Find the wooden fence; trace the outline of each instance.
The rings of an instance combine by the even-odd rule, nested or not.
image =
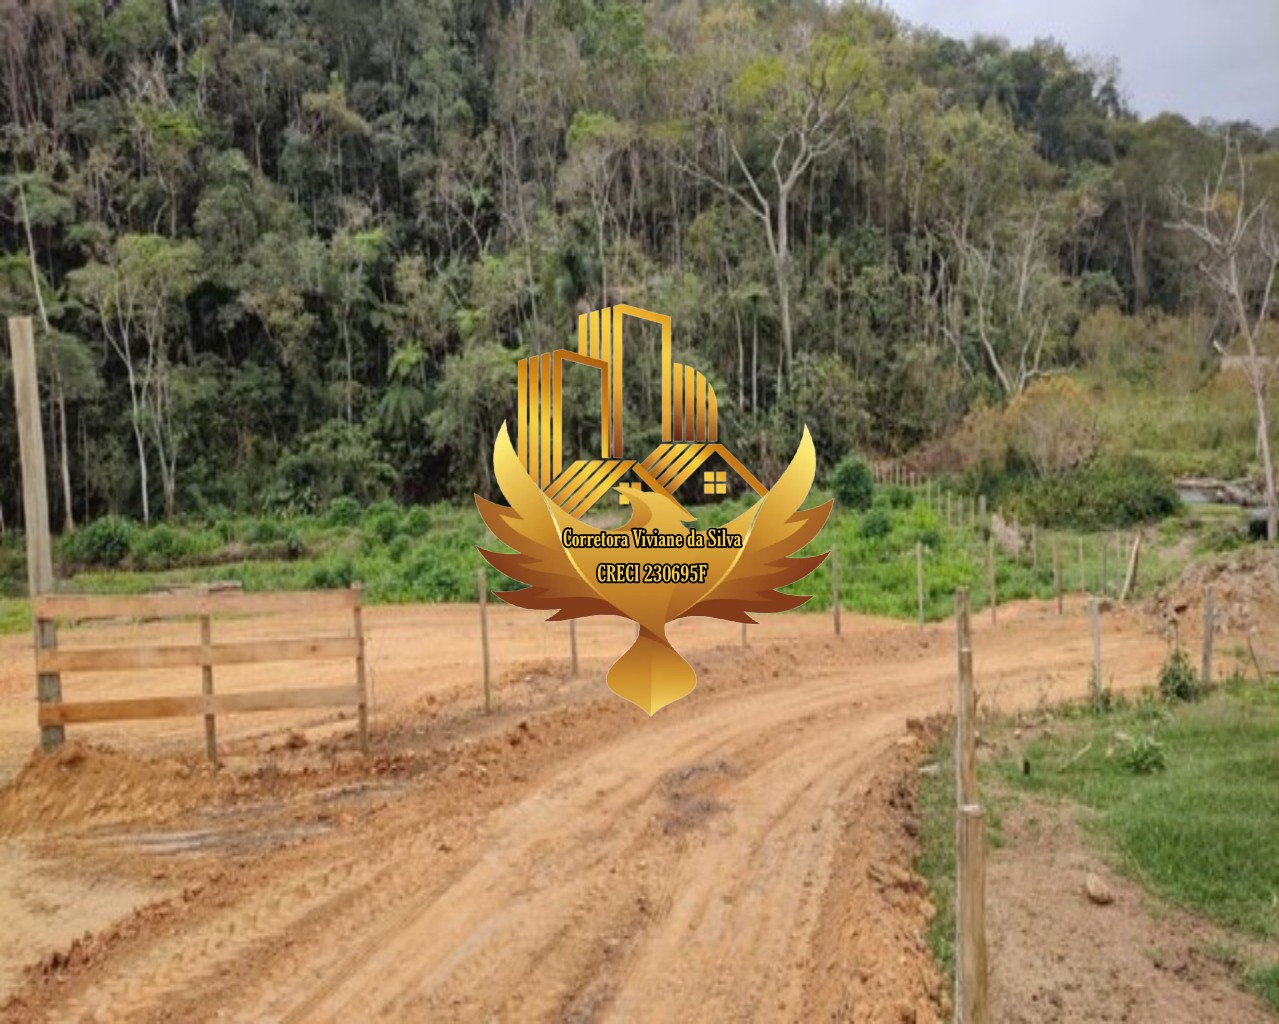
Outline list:
[[[55,697],[42,698],[37,712],[41,727],[97,722],[204,716],[208,757],[216,762],[216,717],[220,714],[346,705],[356,705],[360,747],[368,751],[367,695],[361,589],[357,586],[347,590],[285,593],[196,593],[120,596],[40,595],[33,600],[33,614],[37,624],[36,675],[58,679]],[[61,698],[61,674],[167,669],[201,668],[201,693],[193,695],[68,702]],[[216,694],[214,690],[215,667],[289,661],[353,659],[355,680],[349,684]],[[169,620],[195,618],[199,624],[199,643],[180,644],[61,648],[57,644],[57,622],[117,619]],[[213,618],[222,615],[249,615],[292,612],[308,615],[349,610],[353,627],[351,634],[214,643]]]

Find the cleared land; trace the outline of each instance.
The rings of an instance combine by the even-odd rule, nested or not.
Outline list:
[[[777,616],[752,629],[751,647],[741,650],[737,625],[699,620],[676,624],[672,637],[700,671],[696,692],[650,719],[603,688],[602,670],[630,642],[633,626],[605,619],[579,623],[582,678],[567,679],[568,628],[507,607],[492,609],[497,714],[482,716],[475,607],[371,608],[367,621],[376,705],[372,756],[355,754],[351,718],[297,712],[220,721],[226,768],[203,768],[200,719],[80,728],[64,755],[27,763],[35,735],[30,646],[22,636],[0,640],[0,865],[5,937],[0,946],[0,1005],[12,1019],[560,1020],[937,1019],[944,993],[922,937],[932,908],[909,868],[918,824],[910,788],[900,781],[927,748],[923,720],[952,706],[955,642],[950,624],[918,627],[846,615],[840,641],[824,615]],[[1060,619],[1049,605],[1025,604],[976,618],[976,667],[983,704],[1006,711],[1084,694],[1092,652],[1087,623],[1077,597]],[[1118,690],[1150,684],[1167,648],[1135,613],[1106,616],[1106,679]],[[162,673],[66,678],[67,697],[195,691],[199,673]],[[286,664],[230,672],[218,687],[325,682],[309,665],[304,680]],[[65,642],[98,646],[146,632],[185,638],[193,623],[85,629]],[[290,636],[290,622],[276,618],[228,624],[227,638]]]

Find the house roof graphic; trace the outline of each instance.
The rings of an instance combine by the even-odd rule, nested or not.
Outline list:
[[[517,371],[518,393],[517,449],[521,462],[546,494],[572,516],[582,515],[629,473],[648,486],[670,496],[708,459],[718,455],[760,496],[767,490],[720,440],[716,392],[700,371],[672,359],[671,317],[621,303],[578,316],[578,351],[561,349],[520,360]],[[644,460],[624,459],[623,384],[624,357],[623,330],[626,317],[656,323],[661,327],[662,417],[662,443]],[[565,363],[585,366],[600,374],[601,416],[601,450],[599,459],[575,461],[565,469],[563,465],[562,389]]]

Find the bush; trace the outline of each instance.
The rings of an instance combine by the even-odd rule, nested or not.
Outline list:
[[[325,517],[326,525],[337,527],[352,527],[359,523],[361,516],[361,507],[358,501],[348,496],[340,496],[333,499],[329,504]]]
[[[1041,525],[1091,530],[1129,526],[1161,519],[1179,511],[1180,499],[1168,476],[1146,457],[1133,455],[1097,458],[1086,466],[1055,475],[1011,484],[1012,494],[1001,498],[1001,506]]]
[[[285,539],[287,532],[282,524],[275,520],[267,518],[253,520],[244,532],[244,540],[251,545],[267,545],[279,542]]]
[[[159,524],[135,536],[131,553],[136,559],[153,568],[162,568],[178,564],[194,550],[194,544],[191,537],[174,529],[166,524]]]
[[[836,499],[840,505],[848,509],[863,511],[871,507],[874,491],[873,474],[868,464],[856,455],[849,454],[840,459],[831,474],[831,487]]]
[[[907,488],[894,485],[885,489],[888,506],[894,509],[907,509],[913,507],[915,503],[915,494]]]
[[[108,515],[88,524],[65,538],[62,545],[64,557],[80,565],[111,568],[118,566],[131,554],[138,539],[139,531],[135,524],[120,516]]]
[[[1145,734],[1134,739],[1128,738],[1120,755],[1120,763],[1133,774],[1144,775],[1163,771],[1166,767],[1166,756],[1163,746],[1153,735]]]
[[[315,589],[340,589],[350,587],[356,576],[354,565],[349,558],[344,558],[335,562],[326,562],[316,566],[313,570],[310,577],[309,586]]]
[[[862,519],[859,529],[859,535],[864,538],[871,539],[884,538],[892,532],[893,520],[891,514],[885,509],[876,507],[867,512]]]
[[[423,506],[414,506],[408,510],[403,519],[401,526],[404,533],[413,538],[419,538],[428,532],[432,526],[432,516],[430,510]]]
[[[1186,654],[1180,650],[1175,650],[1165,662],[1160,671],[1158,679],[1159,692],[1166,701],[1183,701],[1188,702],[1196,700],[1201,696],[1200,683]]]
[[[393,508],[380,508],[365,519],[364,530],[366,540],[381,545],[387,545],[400,531],[401,521],[398,509]]]

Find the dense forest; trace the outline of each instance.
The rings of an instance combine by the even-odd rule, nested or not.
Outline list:
[[[947,436],[982,410],[1003,409],[1059,370],[1118,359],[1164,335],[1189,336],[1192,358],[1206,364],[1236,341],[1240,321],[1211,273],[1212,238],[1192,230],[1279,189],[1279,132],[1245,124],[1192,124],[1172,113],[1141,121],[1125,105],[1118,68],[1073,57],[1051,40],[1020,49],[993,37],[961,42],[907,26],[878,6],[771,0],[239,0],[0,0],[0,309],[37,318],[53,513],[64,527],[112,511],[147,520],[223,509],[311,511],[340,495],[422,501],[488,490],[492,438],[514,407],[515,357],[573,343],[577,313],[621,300],[674,315],[677,352],[713,380],[732,445],[768,478],[808,423],[827,469],[847,450],[899,454]],[[0,507],[12,523],[21,505],[13,414],[0,415]],[[1245,304],[1274,280],[1263,273],[1242,283]],[[1209,184],[1215,205],[1189,217]],[[642,374],[626,401],[644,403]]]

